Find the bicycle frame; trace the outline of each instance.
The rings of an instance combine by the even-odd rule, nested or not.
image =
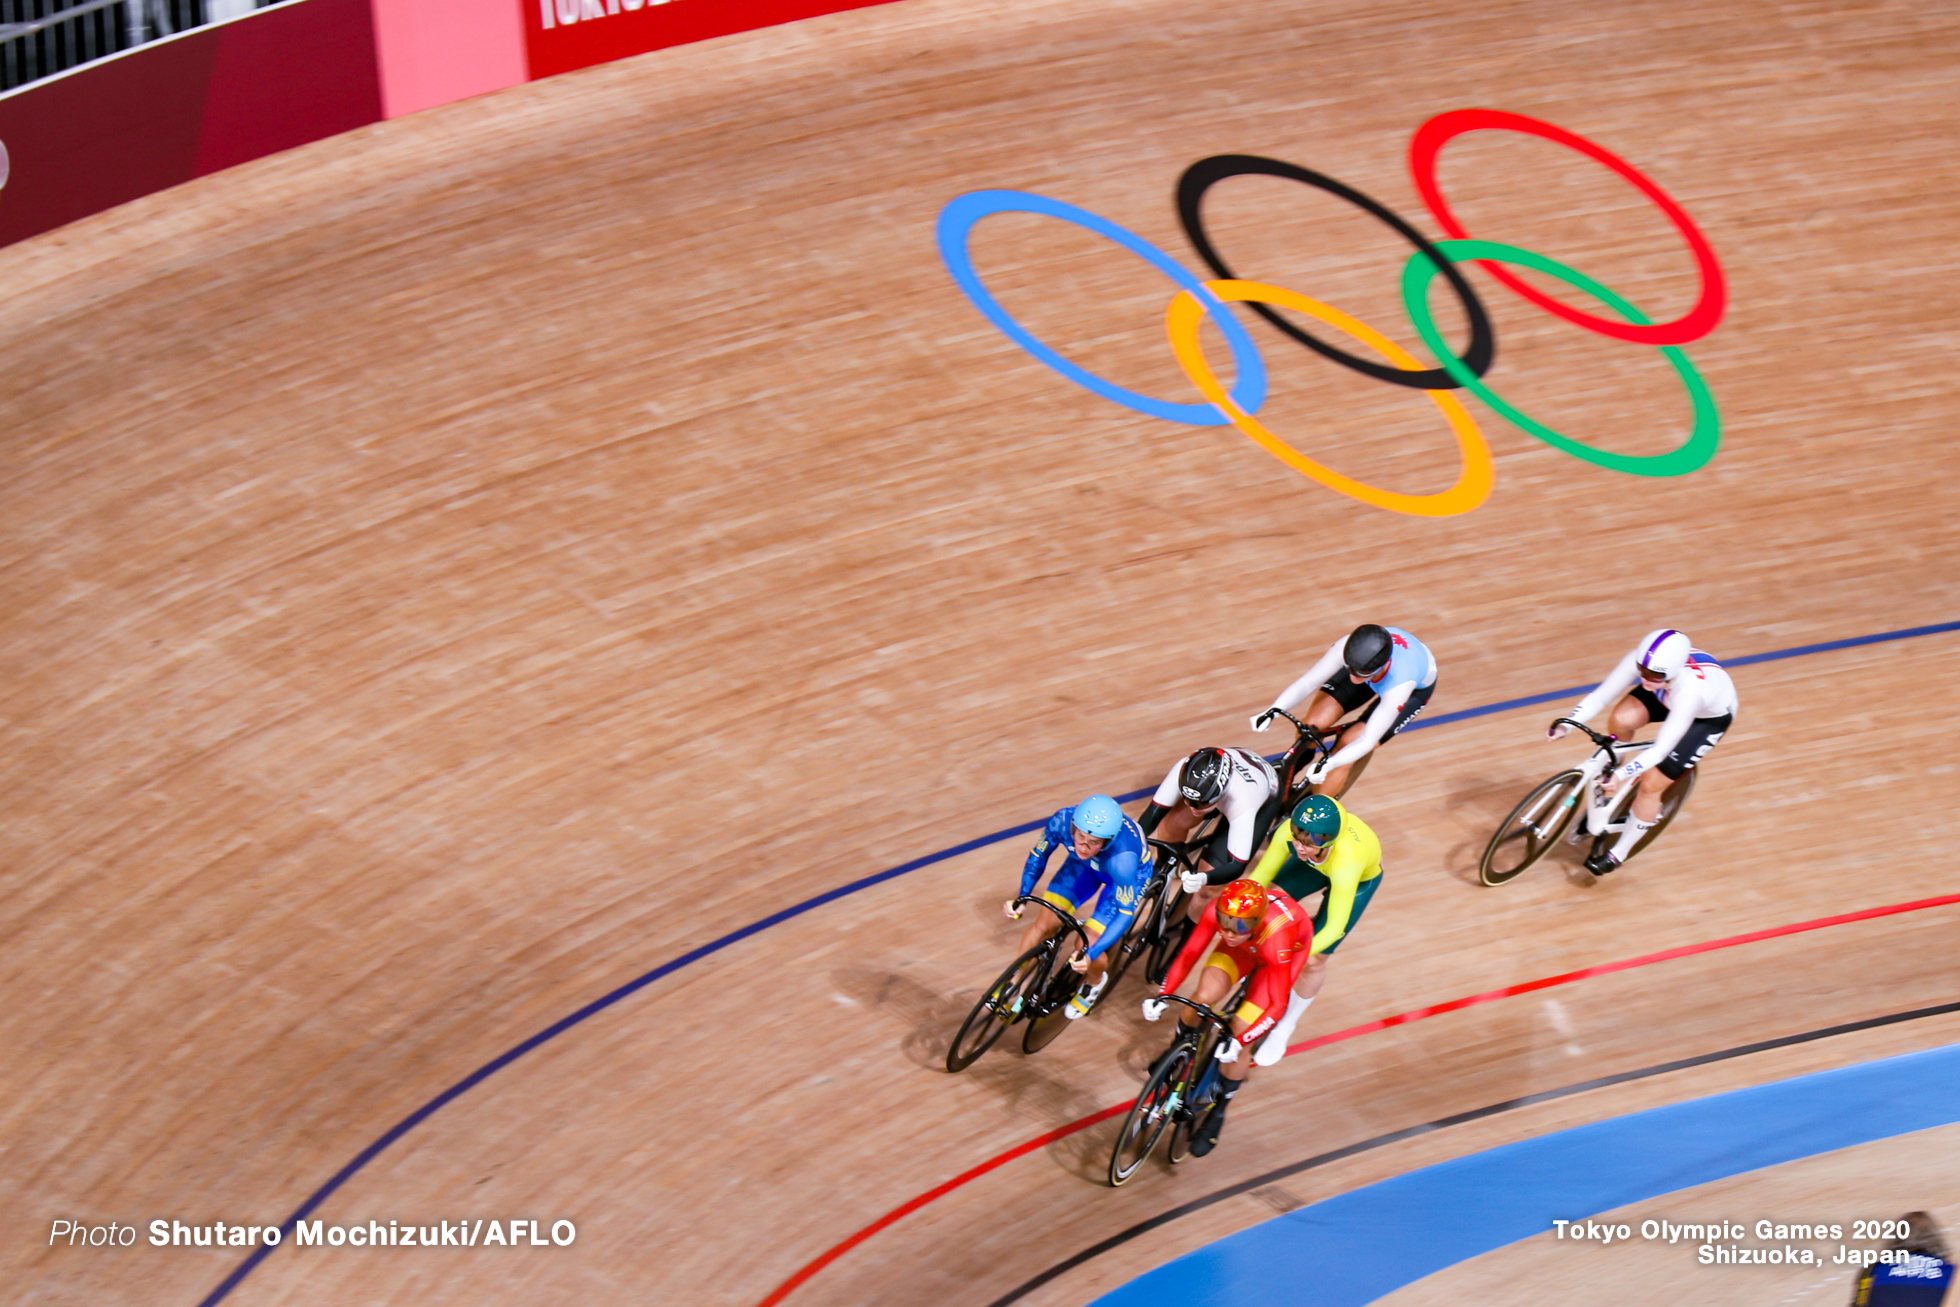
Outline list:
[[[1174,1039],[1189,1041],[1195,1053],[1205,1048],[1207,1032],[1215,1030],[1220,1041],[1233,1037],[1230,1022],[1205,1004],[1173,994],[1158,995],[1159,1001],[1191,1008],[1202,1018],[1204,1023],[1194,1029],[1181,1023]],[[1186,1093],[1195,1095],[1211,1070],[1214,1059],[1207,1058],[1200,1062],[1195,1056],[1188,1075],[1183,1083],[1175,1087],[1165,1108],[1166,1114],[1174,1117],[1187,1103]]]
[[[1065,937],[1067,933],[1072,932],[1081,940],[1081,946],[1085,951],[1089,945],[1089,940],[1081,922],[1070,913],[1044,898],[1032,895],[1018,897],[1014,902],[1017,907],[1029,904],[1034,904],[1046,909],[1057,917],[1063,925],[1056,935],[1049,937],[1050,941],[1056,941]]]
[[[1626,828],[1628,808],[1638,786],[1630,783],[1611,796],[1605,793],[1604,777],[1629,755],[1650,747],[1644,742],[1621,742],[1615,736],[1598,732],[1570,718],[1559,718],[1555,724],[1567,724],[1586,734],[1595,743],[1595,750],[1576,768],[1584,775],[1579,791],[1566,802],[1575,803],[1579,793],[1587,797],[1586,808],[1567,839],[1574,844],[1584,838],[1618,834]],[[1537,814],[1527,814],[1535,826]]]

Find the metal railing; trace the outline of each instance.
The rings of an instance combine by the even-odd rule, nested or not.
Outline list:
[[[219,19],[238,16],[273,0],[0,0],[0,91],[7,91],[85,63]]]

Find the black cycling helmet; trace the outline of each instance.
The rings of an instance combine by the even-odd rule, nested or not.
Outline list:
[[[1180,791],[1184,799],[1194,807],[1212,807],[1222,798],[1230,772],[1230,765],[1224,749],[1214,747],[1201,749],[1193,753],[1184,763],[1180,783]]]
[[[1364,624],[1356,628],[1346,640],[1343,653],[1344,662],[1350,672],[1366,677],[1374,675],[1390,662],[1392,651],[1392,637],[1385,627],[1374,624]]]

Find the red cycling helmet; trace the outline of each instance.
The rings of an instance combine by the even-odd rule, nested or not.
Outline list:
[[[1250,878],[1241,878],[1227,885],[1217,901],[1216,913],[1221,931],[1248,932],[1255,928],[1263,916],[1267,902],[1266,886]]]

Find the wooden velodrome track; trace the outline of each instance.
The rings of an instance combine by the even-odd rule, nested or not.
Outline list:
[[[855,879],[1155,778],[1196,744],[1246,742],[1245,719],[1355,621],[1394,620],[1428,638],[1443,667],[1432,715],[1586,683],[1660,622],[1731,658],[1955,619],[1954,366],[1958,15],[1940,5],[1267,3],[1197,6],[1154,0],[914,0],[615,64],[396,121],[201,181],[2,252],[0,571],[3,1302],[197,1304],[241,1263],[243,1250],[46,1247],[51,1220],[277,1223],[417,1107],[587,1002],[728,932]],[[1204,154],[1261,153],[1324,170],[1435,232],[1404,166],[1408,136],[1432,114],[1480,104],[1540,116],[1616,149],[1678,197],[1723,257],[1731,301],[1720,330],[1686,348],[1722,407],[1722,453],[1689,477],[1629,478],[1565,457],[1471,402],[1496,455],[1497,489],[1475,513],[1428,520],[1368,508],[1299,477],[1235,432],[1146,419],[1063,381],[990,328],[950,283],[932,241],[940,206],[978,187],[1038,190],[1124,223],[1197,270],[1170,201],[1179,172]],[[571,1249],[276,1250],[227,1299],[255,1303],[757,1303],[814,1258],[918,1193],[1132,1093],[1163,1032],[1136,1016],[1137,984],[1038,1058],[997,1050],[958,1078],[940,1068],[947,1036],[1013,940],[999,913],[1026,846],[1017,836],[796,916],[652,983],[499,1070],[393,1141],[317,1208],[324,1220],[574,1219]],[[1580,751],[1539,738],[1556,704],[1437,725],[1391,745],[1352,797],[1385,840],[1389,877],[1301,1036],[1617,959],[1960,889],[1951,864],[1960,634],[1944,633],[1738,668],[1743,713],[1684,818],[1648,856],[1596,887],[1566,859],[1496,891],[1473,883],[1480,843],[1522,789]],[[1001,1166],[844,1253],[788,1302],[985,1304],[1115,1231],[1268,1169],[1453,1112],[1666,1061],[1960,998],[1960,906],[1836,926],[1591,979],[1332,1044],[1257,1074],[1213,1158],[1102,1188],[1107,1124]],[[1275,1210],[1556,1126],[1960,1038],[1953,1015],[1888,1026],[1582,1094],[1405,1141],[1202,1210],[1053,1280],[1025,1301],[1073,1304]],[[1604,169],[1542,141],[1478,132],[1445,151],[1443,181],[1471,231],[1567,259],[1665,320],[1695,301],[1695,268],[1660,213]],[[1007,215],[977,229],[987,284],[1039,335],[1122,385],[1191,402],[1160,327],[1169,283],[1116,246],[1053,221]],[[1507,399],[1602,448],[1654,454],[1679,444],[1689,408],[1660,356],[1559,323],[1478,274]],[[1419,349],[1394,288],[1408,247],[1359,210],[1289,182],[1226,182],[1206,210],[1240,274],[1309,293]],[[1268,423],[1331,467],[1398,491],[1444,490],[1457,456],[1430,404],[1313,356],[1246,314],[1274,380]],[[1717,1277],[1639,1246],[1577,1262],[1535,1240],[1405,1291],[1412,1301],[1516,1300],[1774,1302],[1806,1288],[1771,1269]],[[1844,1219],[1929,1207],[1960,1222],[1960,1140],[1948,1129],[1848,1162],[1766,1171],[1723,1200],[1735,1218]]]

